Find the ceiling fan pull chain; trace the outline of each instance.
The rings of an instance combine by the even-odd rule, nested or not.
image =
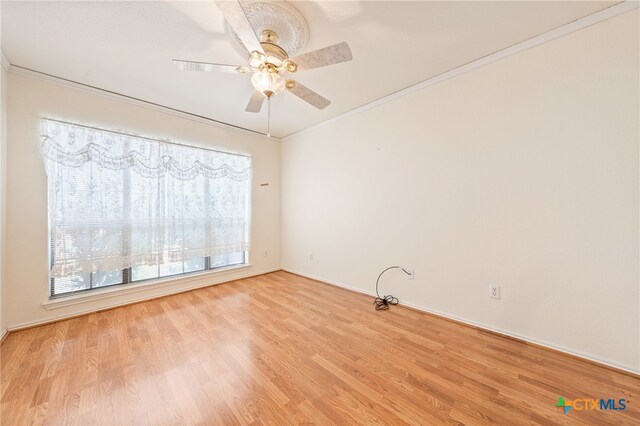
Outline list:
[[[270,132],[270,122],[271,112],[270,101],[271,97],[269,97],[267,98],[268,108],[268,122],[267,137],[271,137]]]

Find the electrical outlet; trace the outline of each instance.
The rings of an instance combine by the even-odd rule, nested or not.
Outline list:
[[[494,285],[490,285],[490,298],[499,299],[500,299],[500,286]]]
[[[407,280],[414,280],[415,278],[414,270],[410,269],[404,269],[410,274],[405,274],[405,276]]]

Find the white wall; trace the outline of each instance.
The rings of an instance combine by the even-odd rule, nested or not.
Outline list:
[[[5,334],[6,326],[3,291],[4,273],[5,275],[4,262],[4,243],[6,232],[6,228],[5,224],[6,220],[5,202],[6,196],[6,128],[7,130],[6,121],[7,116],[6,109],[6,96],[7,92],[6,87],[6,72],[3,66],[0,66],[0,338]]]
[[[121,100],[23,75],[10,71],[8,75],[8,85],[7,192],[6,279],[4,283],[6,325],[10,328],[31,324],[186,289],[194,285],[199,286],[220,282],[279,269],[281,265],[280,248],[280,144],[279,140],[219,127],[132,104]],[[43,117],[50,117],[145,135],[165,138],[193,145],[207,146],[252,155],[253,172],[252,215],[252,250],[250,254],[251,269],[220,275],[209,275],[196,280],[180,279],[168,287],[156,287],[137,292],[50,310],[45,309],[42,304],[48,300],[49,292],[47,258],[47,181],[40,152],[39,120]],[[260,187],[263,182],[269,182],[270,186]],[[266,249],[269,257],[263,256]]]
[[[4,335],[6,331],[4,318],[3,297],[4,267],[3,269],[4,257],[5,219],[5,181],[6,159],[6,93],[6,77],[4,55],[0,49],[2,64],[0,64],[0,340]],[[2,5],[0,1],[0,48],[2,45],[1,29],[2,25]]]
[[[639,146],[639,81],[638,14],[636,10],[391,102],[285,139],[282,150],[283,220],[283,266],[288,270],[366,292],[373,292],[378,272],[395,263],[415,270],[416,281],[405,281],[399,272],[385,277],[382,292],[397,295],[402,302],[639,372]],[[502,300],[488,298],[491,283],[502,286]]]

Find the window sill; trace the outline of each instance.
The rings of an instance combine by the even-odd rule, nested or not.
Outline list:
[[[159,288],[170,286],[179,283],[185,283],[199,280],[205,277],[215,277],[232,273],[251,268],[252,264],[241,264],[217,269],[213,271],[207,271],[199,272],[187,275],[177,276],[143,282],[136,284],[120,285],[92,291],[87,293],[65,296],[54,298],[42,303],[43,308],[49,310],[66,307],[93,301]]]

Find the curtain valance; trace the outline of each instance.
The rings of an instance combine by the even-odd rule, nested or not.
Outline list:
[[[42,124],[43,154],[47,160],[70,167],[79,167],[90,161],[97,163],[102,167],[114,170],[132,168],[141,175],[147,177],[162,177],[167,172],[177,179],[186,180],[202,175],[208,178],[219,178],[226,177],[238,181],[250,179],[250,157],[187,146],[161,140],[157,140],[53,120],[44,119]]]

